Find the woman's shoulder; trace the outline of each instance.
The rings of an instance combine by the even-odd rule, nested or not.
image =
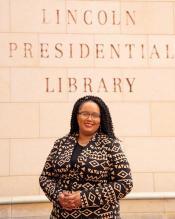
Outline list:
[[[98,133],[98,138],[99,140],[107,143],[111,145],[112,144],[119,144],[120,141],[118,139],[109,137],[107,134],[102,133]]]
[[[56,139],[54,143],[54,145],[58,145],[63,142],[64,142],[68,139],[70,138],[70,134],[67,134],[63,136]]]
[[[112,138],[105,134],[101,133],[98,136],[98,142],[100,142],[100,145],[104,147],[102,148],[106,148],[104,149],[107,150],[110,154],[113,151],[117,151],[121,148],[120,141],[120,140],[116,138]]]
[[[68,133],[68,134],[65,135],[55,140],[54,144],[59,144],[63,142],[63,143],[67,141],[75,141],[77,137],[77,133],[73,134]]]

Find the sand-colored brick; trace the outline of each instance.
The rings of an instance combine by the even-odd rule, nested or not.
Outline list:
[[[152,131],[152,135],[155,136],[175,136],[175,112],[175,103],[173,102],[160,102],[158,103],[152,103],[151,105],[151,109]]]
[[[71,34],[41,34],[39,37],[40,44],[41,46],[40,51],[43,50],[40,53],[40,66],[45,67],[89,67],[93,66],[94,55],[93,46],[93,35]]]
[[[69,14],[67,17],[67,29],[68,33],[104,33],[108,32],[109,34],[112,33],[120,33],[121,25],[120,3],[121,2],[117,0],[115,1],[86,1],[86,3],[83,1],[74,1],[72,4],[72,1],[67,1],[66,8],[68,10],[70,10],[72,15]],[[72,17],[73,16],[76,21],[76,24],[75,22],[72,18]]]
[[[52,0],[52,4],[51,5],[49,0],[40,0],[42,1],[29,0],[27,5],[25,1],[21,0],[12,0],[11,3],[11,13],[12,31],[15,32],[45,32],[50,33],[48,32],[59,33],[64,33],[66,30],[66,26],[65,5],[65,1],[57,0]]]
[[[175,210],[175,200],[173,199],[171,200],[166,200],[165,205],[166,212],[171,213],[173,212],[174,214]]]
[[[45,217],[43,216],[48,216],[51,211],[51,204],[49,203],[38,203],[34,204],[16,204],[12,205],[12,217],[20,217],[18,218],[23,217],[41,216]]]
[[[173,3],[171,2],[164,2],[156,1],[158,2],[144,1],[140,2],[136,1],[121,1],[121,12],[122,20],[126,22],[121,26],[121,33],[136,34],[173,34]],[[130,18],[126,19],[127,14],[125,13],[127,11],[130,13],[130,17],[132,17],[133,21]],[[162,17],[159,17],[161,13]],[[134,25],[130,25],[134,22]]]
[[[134,186],[132,192],[153,192],[154,190],[154,183],[153,174],[151,173],[145,173],[137,172],[139,173],[134,173],[132,174],[133,178]]]
[[[38,195],[39,193],[39,187],[38,176],[11,176],[9,177],[0,177],[0,188],[1,186],[0,195],[2,197],[6,197],[21,196],[25,196]]]
[[[132,171],[135,172],[175,172],[174,160],[175,144],[175,138],[151,137],[138,137],[132,138],[125,138],[124,142],[122,143],[124,144],[127,155],[132,167]],[[170,184],[171,186],[171,181]]]
[[[121,200],[121,212],[126,213],[137,213],[141,212],[146,213],[164,213],[165,211],[165,204],[164,200]]]
[[[0,155],[0,176],[9,176],[9,168],[10,152],[10,141],[7,139],[0,139],[0,152],[1,150]]]
[[[68,77],[70,78],[72,86],[69,86],[69,87],[68,91],[72,91],[68,93],[69,99],[69,101],[76,101],[79,97],[87,95],[96,95],[104,99],[104,101],[121,101],[123,96],[124,88],[124,84],[127,83],[126,79],[124,78],[119,69],[108,69],[96,68],[92,69],[88,68],[72,68],[68,69]],[[116,85],[120,82],[120,86]],[[64,84],[68,86],[68,83]]]
[[[28,34],[18,33],[0,33],[0,49],[1,47],[0,54],[0,58],[1,56],[0,62],[0,66],[5,67],[15,66],[19,67],[34,66],[38,65],[38,47],[39,49],[37,34],[33,34],[29,33]]]
[[[0,205],[0,218],[4,219],[5,218],[10,218],[11,216],[11,206],[9,205]]]
[[[67,76],[67,72],[66,69],[50,68],[13,68],[11,71],[11,97],[12,101],[25,102],[37,102],[62,101],[66,101],[68,96],[66,88],[67,80],[66,81]],[[60,84],[59,82],[60,79]]]
[[[156,173],[154,174],[155,186],[155,191],[158,192],[174,192],[175,184],[175,173],[171,172],[173,173],[169,173],[163,172],[165,173]],[[173,154],[173,151],[172,152]]]
[[[70,128],[71,110],[72,112],[72,104],[66,103],[62,102],[64,103],[44,103],[40,104],[40,136],[43,137],[54,137],[56,138],[61,137],[65,135],[69,132]]]
[[[35,176],[40,174],[42,170],[47,157],[51,149],[54,142],[54,140],[52,139],[13,139],[11,143],[11,153],[10,170],[10,174],[16,176],[16,175],[23,176],[35,175]]]
[[[138,67],[143,67],[147,66],[147,55],[145,52],[144,57],[145,58],[142,58],[141,49],[141,45],[144,44],[146,48],[147,46],[147,36],[143,35],[124,35],[126,36],[120,35],[112,35],[109,37],[110,36],[105,34],[103,35],[96,35],[94,36],[95,42],[95,66],[98,67],[133,67],[131,66]]]
[[[10,2],[6,0],[0,0],[0,32],[8,32],[10,29],[10,5],[9,7]]]
[[[1,119],[0,128],[0,138],[10,138],[37,137],[39,136],[39,108],[38,104],[26,103],[25,104],[19,103],[1,103],[0,106],[0,121]]]
[[[0,68],[0,102],[8,102],[10,99],[10,70],[7,68]]]
[[[149,35],[148,38],[149,49],[148,51],[149,55],[148,59],[149,65],[149,67],[169,67],[174,67],[175,65],[174,58],[175,60],[175,44],[174,46],[175,36],[173,35]]]
[[[149,121],[150,115],[149,104],[143,103],[130,103],[122,102],[120,103],[112,103],[108,104],[111,111],[111,115],[112,115],[115,132],[117,136],[148,136],[151,134],[150,123],[150,119]]]
[[[154,69],[149,68],[151,69],[124,69],[120,70],[124,78],[128,77],[135,78],[135,79],[132,86],[133,88],[133,92],[123,92],[123,97],[124,101],[174,101],[175,99],[175,79],[174,70],[172,69],[162,69],[158,68]],[[124,90],[126,90],[126,85],[128,88],[127,84],[124,84]]]
[[[121,213],[122,218],[125,219],[165,219],[165,218],[167,219],[165,214],[161,213],[163,214],[159,213],[123,213],[125,214]]]

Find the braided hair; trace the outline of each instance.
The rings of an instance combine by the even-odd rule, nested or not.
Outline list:
[[[76,101],[73,108],[71,118],[71,126],[69,134],[71,134],[78,133],[79,129],[78,123],[77,120],[77,115],[81,106],[86,102],[87,102],[91,101],[95,103],[99,106],[100,110],[101,119],[100,124],[100,131],[105,134],[109,136],[108,137],[115,139],[116,139],[113,129],[113,126],[111,117],[108,106],[106,105],[102,99],[96,96],[89,95],[81,98]]]

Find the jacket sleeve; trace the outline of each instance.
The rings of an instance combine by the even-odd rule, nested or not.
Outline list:
[[[130,167],[126,157],[121,148],[120,144],[115,140],[112,144],[112,147],[108,150],[110,150],[109,154],[110,166],[109,174],[109,178],[108,182],[103,184],[103,186],[98,186],[91,188],[93,189],[86,190],[82,190],[81,193],[81,199],[82,207],[86,208],[87,207],[98,206],[103,205],[107,203],[109,203],[113,204],[117,202],[117,200],[122,198],[126,196],[131,190],[133,186]]]
[[[60,140],[57,140],[54,145],[46,161],[42,172],[39,178],[39,182],[41,187],[48,199],[52,202],[58,203],[58,196],[61,191],[60,187],[59,189],[58,187],[56,182],[57,182],[55,173],[53,163],[56,153],[57,153]]]

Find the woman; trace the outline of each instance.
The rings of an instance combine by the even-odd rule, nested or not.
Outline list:
[[[108,107],[101,98],[94,96],[86,96],[79,99],[75,104],[73,108],[71,120],[71,126],[69,134],[56,141],[47,159],[42,173],[40,177],[40,185],[46,195],[53,204],[53,208],[50,219],[65,218],[76,218],[81,219],[85,218],[92,219],[119,219],[119,199],[123,198],[126,194],[130,192],[132,187],[132,182],[131,173],[128,162],[120,146],[119,141],[114,135],[112,122]]]

